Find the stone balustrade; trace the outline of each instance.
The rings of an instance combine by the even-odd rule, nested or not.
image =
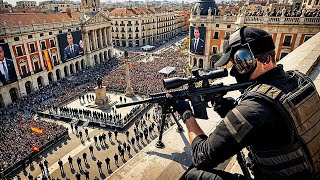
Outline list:
[[[290,25],[315,25],[319,26],[320,24],[320,17],[305,17],[303,16],[299,17],[295,17],[275,16],[247,16],[243,15],[233,16],[214,16],[210,15],[206,16],[192,15],[190,19],[190,21],[205,22],[211,21],[218,22],[239,22],[242,24],[269,24]]]

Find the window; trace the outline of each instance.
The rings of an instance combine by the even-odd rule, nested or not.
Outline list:
[[[217,47],[213,46],[212,49],[212,54],[217,54]]]
[[[231,25],[227,25],[227,28],[231,28]]]
[[[62,33],[62,30],[59,30],[59,33]]]
[[[44,34],[42,33],[40,33],[40,37],[44,36]]]
[[[230,32],[226,32],[225,35],[225,40],[228,40],[230,37]]]
[[[35,51],[35,47],[34,43],[30,43],[29,45],[30,51],[30,53],[34,53],[36,50]]]
[[[201,24],[202,27],[204,27],[204,24]]]
[[[71,29],[68,29],[68,32],[71,32]]]
[[[304,39],[303,43],[304,42],[305,42],[311,38],[313,36],[305,36]]]
[[[292,36],[285,36],[283,46],[290,46],[291,44],[291,42]]]
[[[19,41],[19,37],[15,37],[14,40],[15,41]]]
[[[281,52],[280,59],[284,58],[287,54],[288,56],[288,53],[286,52]]]
[[[39,66],[39,62],[37,61],[35,61],[34,64],[35,71],[38,71],[40,69]]]
[[[216,27],[219,27],[219,24],[216,24]]]
[[[76,28],[76,30],[79,30],[79,28]]]
[[[47,49],[46,46],[45,41],[41,41],[41,49],[43,50]]]
[[[22,65],[20,66],[22,71],[22,76],[26,76],[27,74],[27,70],[25,65]]]
[[[16,46],[16,51],[18,56],[23,56],[22,46]]]
[[[219,32],[214,32],[214,39],[219,39]]]
[[[34,37],[32,35],[28,35],[28,39],[30,39]]]
[[[51,48],[56,46],[55,45],[54,39],[50,39],[50,46]]]
[[[49,35],[52,35],[54,33],[50,32],[49,31]]]
[[[4,39],[0,39],[0,43],[5,43]]]

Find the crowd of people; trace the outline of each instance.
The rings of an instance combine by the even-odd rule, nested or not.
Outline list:
[[[67,161],[65,162],[59,158],[58,163],[61,175],[65,174],[65,179],[99,179],[98,176],[93,177],[88,170],[88,167],[96,166],[98,168],[101,178],[105,168],[110,175],[115,170],[114,167],[116,168],[120,167],[121,163],[125,163],[129,159],[133,157],[134,153],[136,153],[149,143],[149,142],[157,137],[160,127],[159,118],[160,120],[161,112],[160,107],[156,107],[152,114],[148,113],[141,116],[134,124],[132,129],[120,134],[117,130],[106,131],[98,135],[89,136],[88,128],[79,126],[71,123],[71,130],[82,143],[91,138],[93,138],[93,144],[88,147],[89,153],[84,152],[72,157],[69,154]],[[29,165],[40,169],[42,174],[42,179],[58,180],[61,178],[52,177],[49,172],[51,164],[45,159],[36,164],[31,164]],[[112,153],[105,153],[105,157],[98,157],[96,153],[102,150],[108,152],[112,147],[110,147],[115,145],[116,151]],[[173,125],[172,119],[167,119],[164,128],[166,129]],[[28,179],[33,180],[34,176],[29,173],[27,175]],[[66,168],[65,163],[70,167],[70,173]],[[97,159],[92,161],[88,158]],[[125,137],[119,137],[125,135]]]
[[[63,134],[64,132],[59,125],[43,122],[39,124],[39,129],[43,130],[45,133],[34,139],[30,138],[26,139],[22,137],[26,134],[31,134],[30,125],[34,123],[38,124],[40,122],[32,120],[38,111],[45,111],[53,107],[55,107],[67,99],[77,96],[82,92],[94,87],[95,85],[95,77],[98,75],[105,75],[122,63],[116,59],[113,59],[97,66],[87,68],[74,74],[77,78],[64,78],[54,83],[44,87],[40,87],[38,91],[33,92],[12,103],[5,108],[0,109],[0,139],[11,140],[7,142],[12,142],[12,140],[19,140],[19,143],[11,143],[1,144],[0,149],[1,153],[0,164],[0,172],[5,171],[9,166],[13,166],[18,160],[26,158],[31,149],[30,144],[41,145],[48,143],[51,139],[51,135],[57,136]],[[14,153],[14,155],[8,154],[5,153]],[[7,141],[1,141],[2,143]],[[36,142],[40,143],[42,144],[37,144]]]
[[[0,134],[0,162],[1,172],[20,161],[31,157],[34,150],[32,147],[37,147],[40,151],[48,142],[56,140],[63,134],[67,132],[67,128],[58,124],[34,119],[36,120],[29,120],[24,122],[20,122],[17,127],[15,123],[7,124]],[[32,131],[31,127],[37,128],[43,132],[37,134]],[[0,121],[2,125],[6,122]]]
[[[54,123],[50,123],[43,121],[33,120],[38,111],[46,111],[53,109],[62,113],[68,113],[74,116],[74,112],[82,112],[83,116],[91,117],[100,121],[109,117],[114,120],[114,123],[121,119],[128,121],[135,113],[139,111],[138,107],[133,108],[128,114],[123,117],[116,113],[112,115],[93,112],[82,111],[73,109],[58,109],[61,104],[67,100],[80,96],[84,102],[85,97],[82,95],[87,91],[92,90],[96,85],[95,77],[100,76],[104,77],[104,83],[107,87],[107,90],[113,90],[117,92],[124,92],[126,87],[125,78],[125,66],[121,66],[126,59],[130,59],[131,65],[131,83],[136,94],[146,95],[158,92],[163,91],[162,79],[166,78],[165,75],[158,73],[159,70],[167,66],[172,66],[176,68],[174,76],[184,76],[184,66],[187,56],[179,54],[178,51],[174,52],[170,51],[166,51],[161,54],[151,54],[146,58],[145,53],[136,53],[130,52],[127,58],[122,55],[107,62],[92,67],[90,66],[74,74],[70,77],[65,78],[44,87],[39,87],[39,89],[17,100],[4,108],[0,109],[0,140],[0,170],[4,171],[10,166],[15,165],[19,160],[27,158],[33,150],[30,146],[42,147],[52,140],[66,132],[66,129]],[[29,126],[34,126],[45,132],[41,135],[33,133]],[[91,97],[86,97],[87,100],[92,99]],[[152,59],[152,61],[145,61],[148,59]]]
[[[162,54],[157,54],[153,55],[153,61],[137,61],[131,62],[130,69],[130,75],[131,83],[134,93],[142,95],[147,95],[164,91],[165,90],[163,86],[162,80],[169,77],[176,76],[184,77],[185,75],[184,68],[185,70],[185,62],[188,58],[187,55],[183,55],[178,52],[166,51]],[[127,84],[126,83],[126,73],[125,66],[121,66],[119,69],[113,70],[110,74],[105,77],[104,82],[108,89],[119,92],[125,92]],[[158,71],[168,66],[175,67],[175,72],[167,77],[163,74],[160,74]]]

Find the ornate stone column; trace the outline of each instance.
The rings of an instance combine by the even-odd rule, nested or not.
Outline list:
[[[126,91],[125,95],[128,97],[132,97],[134,95],[133,90],[132,86],[131,88],[130,77],[130,66],[131,62],[128,59],[127,53],[125,50],[125,56],[126,72],[126,82],[127,84]]]
[[[101,27],[98,31],[99,35],[99,40],[100,44],[99,48],[102,48],[103,46],[102,32],[102,31]]]
[[[103,38],[104,36],[103,42],[103,46],[107,46],[107,28],[106,27],[102,29],[103,31]]]
[[[92,50],[96,50],[97,48],[97,35],[96,30],[92,30],[93,34],[92,32],[93,40],[93,44],[94,46],[93,45],[94,49]]]
[[[85,44],[85,51],[86,53],[90,53],[90,44],[88,31],[84,33],[85,42],[84,46]]]

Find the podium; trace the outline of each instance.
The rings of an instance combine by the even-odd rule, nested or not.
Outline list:
[[[101,88],[97,87],[94,88],[95,90],[96,97],[95,102],[96,105],[107,105],[108,103],[108,99],[106,93],[106,86],[102,86]]]

